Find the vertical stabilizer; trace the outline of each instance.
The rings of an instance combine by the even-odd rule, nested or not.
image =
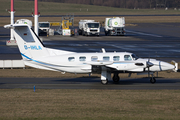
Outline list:
[[[29,59],[43,57],[48,56],[49,54],[47,50],[44,46],[42,42],[39,39],[39,38],[34,32],[29,25],[25,24],[14,24],[12,25],[7,25],[3,27],[8,28],[13,28],[14,30],[14,35],[16,39],[19,49],[24,60],[25,59]]]

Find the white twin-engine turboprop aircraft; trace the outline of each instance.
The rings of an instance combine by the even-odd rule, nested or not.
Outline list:
[[[103,48],[101,53],[78,53],[61,50],[58,50],[44,47],[37,35],[34,32],[29,25],[23,24],[14,24],[12,25],[6,25],[3,27],[8,28],[12,28],[14,29],[14,33],[17,43],[25,65],[30,66],[36,68],[49,70],[65,72],[74,73],[92,73],[94,72],[101,73],[101,78],[102,84],[106,84],[109,82],[107,81],[111,79],[111,73],[115,74],[112,78],[114,82],[118,82],[120,78],[119,78],[118,74],[123,72],[132,73],[147,73],[149,76],[151,73],[150,82],[155,84],[156,80],[153,75],[155,71],[156,72],[161,71],[170,70],[175,68],[175,66],[170,64],[166,62],[160,61],[153,59],[142,59],[135,56],[137,55],[127,52],[106,52]]]

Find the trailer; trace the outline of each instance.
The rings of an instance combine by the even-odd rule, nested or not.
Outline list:
[[[105,21],[104,32],[105,30],[105,35],[125,35],[125,18],[124,17],[118,18],[120,17],[114,17],[112,18],[106,18]]]
[[[99,22],[95,22],[95,20],[80,20],[79,25],[79,32],[78,30],[79,35],[81,35],[86,36],[84,35],[88,36],[93,35],[99,36],[100,34],[100,23]]]

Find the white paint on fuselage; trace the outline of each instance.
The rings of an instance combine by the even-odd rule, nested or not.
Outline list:
[[[150,67],[149,70],[155,72],[155,71],[159,71],[172,69],[175,67],[174,66],[168,63],[159,61],[154,59],[142,59],[140,58],[136,60],[133,59],[131,55],[132,55],[132,53],[126,52],[109,52],[107,53],[73,53],[61,55],[48,56],[43,58],[35,59],[32,61],[26,61],[25,64],[31,66],[41,69],[45,69],[50,70],[67,72],[74,73],[91,73],[92,71],[92,67],[93,65],[100,66],[105,66],[114,69],[118,71],[139,72],[143,72],[148,71],[147,66],[147,61],[151,62],[154,65]],[[131,60],[125,60],[124,57],[125,55],[129,55],[131,58]],[[113,57],[115,56],[119,56],[120,59],[118,61],[114,61]],[[91,58],[93,57],[96,56],[98,60],[94,61],[92,61]],[[84,57],[87,59],[84,61],[80,61],[80,57]],[[108,61],[104,61],[103,57],[109,57],[109,59]],[[135,65],[135,63],[141,63],[144,65],[139,66]],[[69,61],[68,58],[72,58],[73,56],[74,60],[73,61]]]
[[[43,58],[42,57],[38,59],[39,58],[35,59],[34,57],[33,62],[35,64],[36,64],[36,68],[39,68],[49,67],[49,69],[53,69],[58,71],[62,71],[74,73],[89,73],[93,71],[91,71],[92,65],[88,64],[88,62],[95,62],[90,59],[95,56],[97,57],[96,63],[97,62],[99,62],[99,67],[100,66],[104,65],[102,64],[100,64],[101,61],[105,62],[112,61],[112,65],[116,68],[117,64],[115,63],[123,62],[124,60],[124,55],[130,55],[130,57],[132,53],[124,52],[113,52],[111,53],[73,53],[61,55],[48,56]],[[114,61],[113,58],[115,56],[119,56],[119,61]],[[86,57],[86,60],[84,61],[80,61],[80,57]],[[74,61],[70,61],[67,59],[71,57],[73,57],[75,58]],[[109,57],[109,59],[108,61],[104,61],[103,58],[104,57]],[[32,61],[30,61],[31,62],[32,64]],[[126,61],[129,62],[131,61]],[[28,62],[27,60],[26,62]]]

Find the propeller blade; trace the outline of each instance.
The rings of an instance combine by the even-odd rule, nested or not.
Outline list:
[[[150,67],[154,65],[154,64],[148,61],[147,63],[147,67]]]
[[[150,62],[150,60],[149,58],[147,62],[146,62],[148,70],[148,77],[150,77],[150,66],[151,68],[154,64]]]
[[[150,77],[150,71],[148,66],[148,77]]]

